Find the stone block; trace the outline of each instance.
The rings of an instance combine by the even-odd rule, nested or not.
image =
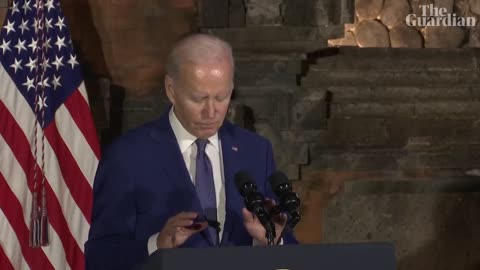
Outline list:
[[[204,32],[216,35],[230,42],[235,52],[259,52],[269,54],[273,52],[290,53],[304,53],[318,50],[327,47],[327,40],[343,36],[344,32],[342,25],[322,25],[324,26],[309,27],[273,26],[252,26],[240,28],[230,28],[226,29],[218,28],[214,28],[200,29]]]
[[[372,88],[372,99],[380,99],[402,101],[420,102],[424,101],[445,100],[453,100],[467,98],[470,96],[470,90],[468,87],[456,86],[443,85],[438,87],[433,86],[405,87],[389,87],[384,89],[378,88]]]
[[[464,145],[457,145],[457,147],[453,149],[441,151],[433,150],[426,152],[412,152],[412,155],[415,155],[417,163],[414,165],[417,167],[429,168],[433,170],[449,169],[452,170],[461,170],[465,172],[472,168],[479,168],[480,164],[480,161],[478,161],[479,153],[479,145],[470,145],[466,144]]]
[[[388,138],[388,146],[401,149],[402,148],[411,148],[411,147],[427,149],[438,149],[444,147],[455,147],[455,145],[466,145],[475,141],[470,138],[463,136],[462,133],[466,130],[474,130],[474,124],[475,118],[437,118],[434,114],[430,118],[426,117],[422,118],[391,118],[385,121],[385,127]],[[427,145],[412,145],[413,142],[420,138],[428,139]]]
[[[474,116],[480,114],[480,102],[476,101],[453,101],[451,102],[446,101],[442,102],[419,103],[415,104],[415,116],[423,116],[428,115],[432,116],[434,115],[438,116],[443,115],[443,116],[448,115],[454,116],[455,115],[463,115]]]
[[[353,30],[353,32],[355,35],[357,43],[359,47],[390,47],[390,42],[389,38],[388,29],[382,24],[378,21],[374,20],[364,20],[357,25]]]
[[[292,143],[289,145],[290,151],[290,159],[292,164],[301,165],[307,165],[309,160],[309,156],[308,151],[309,149],[308,144],[304,143]]]
[[[411,8],[407,0],[385,0],[384,5],[382,11],[379,16],[379,18],[384,25],[391,29],[404,23],[407,16],[411,12]]]
[[[472,12],[470,8],[470,0],[455,0],[454,3],[454,13],[458,15],[459,16],[467,16],[472,15]]]
[[[408,101],[419,101],[423,100],[427,101],[458,100],[466,99],[467,100],[475,97],[475,91],[474,87],[454,85],[445,85],[437,87],[431,86],[422,87],[418,86],[387,86],[383,87],[367,86],[337,86],[325,87],[331,95],[331,100],[335,102],[352,100],[357,101],[365,101],[367,100],[403,102]]]
[[[424,33],[425,41],[425,48],[458,48],[462,46],[464,42],[465,36],[465,31],[462,27],[446,26],[426,26],[425,29],[425,35]]]
[[[330,70],[311,65],[309,74],[301,79],[301,86],[307,88],[334,86],[356,86],[375,85],[379,87],[392,86],[430,86],[435,85],[461,83],[467,81],[477,81],[477,74],[469,70],[424,70],[415,68],[409,69],[399,69],[365,70],[344,69]]]
[[[262,25],[279,25],[282,21],[281,12],[281,8],[282,0],[246,0],[246,5],[247,9],[246,20],[247,25],[257,26]]]
[[[470,10],[474,13],[478,15],[480,15],[480,3],[477,1],[472,0],[468,1],[470,2]]]
[[[251,56],[240,56],[236,61],[236,70],[235,79],[236,85],[247,86],[257,86],[261,85],[270,86],[276,85],[285,86],[295,86],[297,82],[296,76],[301,72],[301,61],[297,58],[282,57],[270,56],[269,58],[260,56],[256,59],[252,59]]]
[[[259,87],[243,85],[235,85],[233,96],[234,99],[238,97],[238,98],[249,97],[259,97],[264,96],[289,95],[298,92],[298,86],[290,87],[286,86],[282,87],[283,86],[261,86]]]
[[[235,52],[251,52],[268,54],[275,53],[305,53],[315,51],[327,47],[327,40],[333,38],[342,37],[344,33],[342,25],[322,25],[324,26],[309,27],[273,26],[253,26],[238,28],[227,28],[229,29],[215,28],[203,29],[200,31],[216,35],[228,41],[232,46]]]
[[[281,95],[277,94],[275,95],[267,95],[263,96],[259,95],[253,96],[244,96],[236,98],[235,102],[239,104],[245,105],[252,113],[253,118],[255,123],[260,122],[264,122],[269,123],[278,128],[287,129],[290,125],[290,117],[291,97],[288,95]],[[272,102],[273,99],[276,102]]]
[[[330,105],[331,117],[350,117],[354,116],[371,117],[413,117],[415,112],[415,104],[411,103],[347,103],[331,103]]]
[[[359,21],[368,20],[372,20],[377,18],[382,10],[383,6],[383,0],[355,0],[355,9],[356,15]]]
[[[439,192],[417,193],[413,192],[391,193],[380,192],[373,194],[364,194],[349,190],[353,182],[345,185],[345,193],[339,195],[329,202],[324,212],[310,212],[316,217],[308,217],[314,220],[322,219],[323,229],[321,234],[323,242],[337,242],[392,241],[396,247],[398,266],[399,270],[442,269],[464,269],[471,270],[476,269],[480,263],[480,244],[470,239],[480,233],[480,219],[476,214],[479,210],[480,192]],[[323,213],[323,218],[318,214]],[[318,201],[311,198],[310,201]]]
[[[290,180],[295,180],[299,179],[299,164],[307,164],[308,160],[308,145],[305,143],[300,143],[296,142],[286,141],[280,136],[278,130],[271,123],[264,121],[260,121],[255,124],[255,128],[256,132],[265,137],[271,141],[274,152],[274,156],[276,163],[278,169],[286,173]]]
[[[226,119],[246,129],[254,132],[255,131],[253,114],[252,109],[247,106],[243,104],[238,104],[235,100],[231,102],[229,109],[226,116]]]
[[[313,9],[314,15],[313,21],[311,23],[314,25],[322,25],[335,24],[335,21],[339,21],[338,17],[341,10],[341,2],[339,1],[319,0],[314,1]]]
[[[435,0],[434,5],[438,8],[445,8],[447,14],[452,14],[453,12],[454,4],[455,0]]]
[[[350,60],[359,59],[363,61],[377,61],[379,65],[385,58],[396,62],[405,59],[411,60],[417,57],[423,58],[422,56],[430,58],[435,54],[433,53],[417,51],[413,50],[401,49],[377,48],[338,48],[338,54],[333,57],[329,58],[333,60],[337,59],[339,63],[340,62],[346,62]],[[322,61],[324,59],[319,58],[318,61]],[[438,51],[437,54],[443,51]]]
[[[243,51],[259,53],[267,53],[276,52],[280,53],[301,52],[309,52],[314,51],[328,47],[327,44],[327,40],[321,39],[315,41],[263,41],[237,42],[232,44],[232,48],[236,51]]]
[[[229,27],[229,16],[228,18],[229,10],[229,1],[221,0],[200,0],[198,6],[199,4],[199,11],[200,19],[199,17],[201,27]]]
[[[447,49],[425,50],[418,50],[406,48],[398,48],[394,49],[388,48],[339,48],[338,53],[332,56],[316,58],[316,62],[320,67],[339,68],[378,69],[389,69],[394,68],[409,69],[414,68],[437,69],[460,69],[469,69],[473,70],[477,69],[476,62],[479,54],[473,49]]]
[[[307,27],[274,26],[251,26],[244,28],[213,29],[205,29],[202,31],[217,35],[229,41],[234,44],[238,42],[267,41],[304,41],[302,42],[325,40],[328,38],[337,37],[344,34],[344,26],[338,25],[329,25],[331,26]],[[271,44],[269,45],[273,46],[276,44]]]
[[[335,3],[339,4],[339,8],[337,8],[339,11],[338,22],[334,17],[334,23],[337,24],[349,24],[354,23],[355,19],[355,7],[354,0],[342,0],[338,1],[335,1]]]
[[[122,131],[123,133],[131,129],[139,126],[160,116],[164,111],[167,108],[168,104],[164,101],[159,100],[159,98],[151,96],[140,98],[126,98],[124,102],[123,109],[123,116]]]
[[[332,149],[372,148],[389,147],[394,147],[389,140],[390,139],[387,132],[387,124],[390,120],[381,117],[373,118],[352,117],[350,118],[331,118],[328,120],[327,133],[324,138],[323,141],[317,142],[317,146]]]
[[[345,31],[345,36],[342,38],[336,39],[332,39],[328,41],[328,43],[330,47],[345,46],[350,46],[357,47],[358,45],[356,41],[355,35],[351,31],[347,31],[346,33]]]
[[[314,25],[312,24],[315,20],[315,11],[314,7],[315,1],[303,0],[285,0],[283,4],[284,8],[283,24],[290,26],[305,26]]]
[[[297,129],[301,128],[306,129],[326,129],[327,112],[327,108],[326,104],[324,100],[302,100],[304,101],[299,101],[294,104],[292,110],[292,127]]]
[[[252,74],[278,73],[283,74],[300,74],[301,70],[301,60],[293,58],[292,59],[286,58],[275,59],[272,55],[272,59],[251,59],[247,58],[239,57],[235,59],[235,68],[237,73]]]
[[[296,129],[305,129],[309,130],[316,129],[325,129],[326,125],[327,113],[326,91],[319,89],[300,89],[296,94],[296,98],[293,105],[291,109],[292,117],[292,127]]]
[[[402,24],[392,28],[390,31],[389,30],[391,47],[394,48],[423,48],[423,38],[416,28],[407,26],[407,25]]]
[[[476,27],[472,29],[471,29],[469,33],[469,40],[468,47],[473,48],[479,48],[480,46],[480,27]]]
[[[312,168],[317,169],[342,170],[353,171],[376,171],[380,172],[385,171],[398,171],[398,159],[402,156],[402,152],[397,150],[387,149],[355,150],[348,151],[340,150],[328,150],[322,147],[317,147],[313,144],[310,149],[310,156],[311,162],[309,163]]]
[[[265,86],[268,87],[276,86],[283,87],[295,87],[297,84],[297,80],[296,75],[292,74],[270,73],[266,74],[256,73],[240,73],[235,75],[235,85],[239,85],[253,87]]]
[[[241,104],[247,107],[252,113],[255,122],[260,121],[265,121],[272,120],[274,117],[276,109],[277,109],[275,103],[271,103],[268,98],[262,97],[258,97],[236,98],[235,101],[236,103]]]
[[[310,142],[323,141],[322,139],[326,136],[327,131],[325,130],[310,130],[301,129],[297,130],[283,130],[279,132],[284,141],[299,142],[306,143]]]
[[[284,171],[289,180],[293,181],[301,179],[300,178],[300,166],[299,166],[295,164],[288,164],[279,169],[281,170],[279,171]]]
[[[246,9],[244,0],[229,0],[229,27],[244,27],[246,24]]]
[[[473,124],[476,118],[466,119],[446,119],[424,118],[423,119],[413,118],[389,117],[381,116],[365,118],[358,116],[353,116],[342,118],[332,118],[328,120],[328,126],[326,132],[318,133],[315,138],[311,138],[310,142],[314,143],[318,149],[335,149],[337,150],[379,148],[412,149],[421,150],[430,150],[434,149],[438,150],[454,148],[464,145],[474,145],[479,143],[480,139],[471,139],[475,136],[476,130]]]

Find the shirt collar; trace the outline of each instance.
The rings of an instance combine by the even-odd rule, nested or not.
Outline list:
[[[195,142],[197,138],[186,130],[180,122],[174,112],[174,107],[172,106],[169,112],[169,121],[179,146],[182,154]],[[219,150],[218,132],[212,136],[208,138],[210,144],[217,150]]]

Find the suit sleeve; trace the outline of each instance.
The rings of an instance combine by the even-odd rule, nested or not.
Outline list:
[[[147,245],[148,239],[135,239],[135,232],[136,215],[135,194],[135,187],[133,181],[133,177],[129,174],[128,167],[120,161],[111,158],[109,159],[104,159],[100,162],[94,182],[94,201],[92,215],[92,221],[89,233],[89,238],[85,245],[86,270],[130,269],[138,262],[148,256]]]
[[[276,167],[274,159],[273,151],[271,143],[267,140],[266,155],[266,172],[265,189],[265,193],[266,197],[273,198],[275,198],[276,202],[278,202],[278,199],[274,193],[268,180],[268,179],[272,173],[276,170]],[[298,242],[295,237],[293,233],[293,231],[285,231],[283,237],[283,244],[298,244]]]

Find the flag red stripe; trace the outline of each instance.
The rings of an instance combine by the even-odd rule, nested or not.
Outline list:
[[[53,265],[52,265],[41,248],[32,248],[28,247],[29,239],[29,229],[23,218],[22,206],[15,195],[11,190],[6,181],[2,173],[0,173],[0,190],[2,190],[2,195],[0,199],[0,206],[16,234],[19,240],[22,253],[30,268],[45,269],[54,269]]]
[[[67,258],[67,260],[72,269],[83,269],[84,267],[83,253],[77,244],[75,239],[69,229],[65,218],[62,214],[62,210],[54,192],[47,181],[45,186],[48,194],[47,198],[48,212],[48,217],[51,225],[57,233],[63,244]],[[34,160],[28,141],[23,132],[3,103],[4,102],[0,102],[0,115],[2,115],[2,125],[0,125],[0,134],[10,146],[20,165],[26,173],[27,177],[31,176]],[[33,184],[30,180],[28,184],[30,190],[33,190]]]
[[[75,122],[82,133],[98,159],[100,159],[100,148],[92,115],[90,112],[90,108],[84,97],[83,97],[78,89],[73,92],[69,98],[67,98],[64,104],[70,113]]]
[[[65,183],[69,189],[72,197],[88,221],[90,220],[92,205],[92,189],[71,153],[58,131],[55,121],[52,121],[49,126],[45,128],[45,135],[51,146],[59,162],[60,169]]]
[[[5,270],[15,270],[13,266],[10,262],[9,259],[4,252],[3,248],[0,245],[0,269]]]
[[[46,186],[47,192],[50,196],[47,196],[48,211],[48,215],[50,223],[55,230],[59,236],[63,245],[65,252],[67,260],[72,269],[84,269],[84,256],[82,251],[78,245],[69,228],[64,216],[62,214],[62,210],[60,205],[56,197],[52,196],[54,192],[48,183]]]

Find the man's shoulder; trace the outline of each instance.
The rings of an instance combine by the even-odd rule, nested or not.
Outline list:
[[[137,151],[143,151],[146,147],[148,148],[153,142],[152,132],[159,128],[159,123],[160,119],[156,119],[145,123],[137,127],[132,128],[116,138],[107,146],[105,151],[108,153],[113,154],[113,153],[118,154],[124,153],[125,154],[131,153]]]

